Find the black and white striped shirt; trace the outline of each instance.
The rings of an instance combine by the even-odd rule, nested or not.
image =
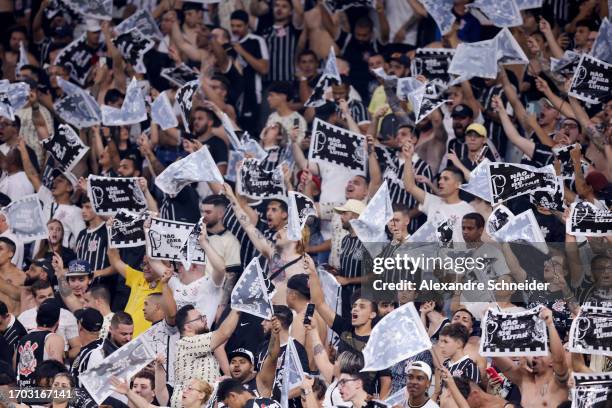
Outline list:
[[[70,372],[72,376],[75,380],[77,386],[80,386],[79,381],[79,377],[80,373],[84,372],[88,367],[89,359],[93,351],[101,346],[103,339],[98,339],[82,347],[79,353],[73,362],[71,368]]]
[[[75,251],[78,259],[85,260],[89,263],[93,271],[103,269],[109,266],[107,255],[108,243],[108,235],[106,226],[103,221],[101,224],[93,229],[87,229],[80,232],[77,238]]]
[[[453,377],[459,377],[473,381],[478,384],[480,383],[480,373],[478,367],[475,362],[468,357],[468,355],[465,355],[456,362],[452,363],[450,359],[448,359],[443,363],[444,367],[448,369],[450,373]]]
[[[265,82],[286,81],[292,81],[295,75],[295,65],[298,42],[301,32],[302,31],[295,28],[292,23],[282,26],[273,25],[264,30],[262,34],[268,48],[270,57],[269,64],[269,71],[265,78]]]
[[[190,185],[184,187],[175,198],[165,194],[164,195],[160,209],[161,218],[169,220],[192,223],[196,223],[200,220],[199,201],[199,197],[197,191]]]
[[[341,242],[340,269],[340,276],[351,278],[362,277],[362,265],[366,251],[366,250],[362,243],[357,236],[352,236],[349,234],[344,237]]]

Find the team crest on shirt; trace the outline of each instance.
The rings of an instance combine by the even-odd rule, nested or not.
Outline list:
[[[18,348],[20,359],[18,370],[18,374],[24,376],[28,376],[34,372],[37,365],[37,361],[34,353],[38,349],[39,345],[38,343],[32,343],[31,341],[27,341],[26,343]]]
[[[98,241],[96,240],[91,240],[88,244],[88,251],[90,252],[94,252],[98,250]]]
[[[464,370],[460,369],[455,369],[454,371],[453,369],[452,376],[455,377],[460,377],[464,374]]]

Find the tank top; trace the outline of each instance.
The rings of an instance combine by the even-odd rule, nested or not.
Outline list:
[[[21,388],[34,386],[35,382],[34,373],[38,365],[46,359],[45,346],[46,338],[52,333],[49,331],[35,331],[26,335],[18,342],[17,351],[17,385]]]

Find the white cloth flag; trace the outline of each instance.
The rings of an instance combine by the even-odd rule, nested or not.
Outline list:
[[[163,35],[159,29],[155,20],[149,12],[144,8],[142,8],[123,21],[117,26],[116,25],[115,30],[119,35],[126,32],[133,28],[137,28],[144,34],[148,36],[153,37],[159,41],[163,40]]]
[[[258,258],[253,258],[241,275],[233,289],[231,295],[231,308],[240,311],[268,320],[272,317],[272,309],[271,297],[268,293],[264,279],[263,272],[260,266]]]
[[[227,114],[223,113],[220,118],[223,127],[229,139],[230,143],[235,150],[241,150],[242,146],[242,142],[235,132],[235,130],[230,119]]]
[[[533,9],[542,7],[543,0],[515,0],[516,3],[519,9],[520,10]]]
[[[48,231],[46,223],[46,219],[43,214],[41,205],[37,194],[25,196],[18,200],[11,203],[6,207],[2,211],[5,215],[13,233],[18,237],[25,242],[29,242],[48,238]]]
[[[155,185],[165,193],[171,195],[177,195],[185,186],[195,182],[212,182],[223,183],[223,178],[209,151],[207,146],[203,146],[199,150],[178,161],[173,163],[164,170],[155,180]]]
[[[528,58],[508,28],[503,28],[495,37],[497,49],[497,61],[503,65],[524,64],[529,64],[529,60]]]
[[[413,77],[405,77],[403,78],[399,78],[397,85],[396,94],[400,100],[408,100],[410,94],[411,94],[423,87],[424,85],[422,82]]]
[[[493,55],[497,55],[497,48],[495,39],[488,40],[471,43],[462,43],[458,45],[457,49],[448,69],[449,73],[460,76],[475,77],[480,77],[492,79],[496,78],[497,74],[497,63],[496,58],[492,58]]]
[[[351,220],[350,223],[362,243],[386,243],[388,240],[385,231],[386,224],[393,218],[393,211],[386,179],[379,188],[375,195],[371,199],[362,213],[356,220]]]
[[[338,80],[336,81],[341,82],[341,77],[337,65],[335,52],[333,46],[332,46],[328,55],[324,69],[324,74],[332,78]]]
[[[420,1],[435,21],[443,36],[449,33],[456,19],[452,11],[454,4],[453,0],[420,0]]]
[[[263,161],[267,157],[268,153],[263,149],[259,143],[249,137],[246,140],[241,142],[242,144],[239,149],[243,156],[247,153],[253,156],[256,160]]]
[[[14,112],[24,107],[28,101],[30,91],[30,87],[27,83],[23,82],[19,82],[11,83],[7,80],[0,80],[0,94],[5,94]]]
[[[515,27],[523,24],[523,20],[518,6],[514,0],[476,0],[465,7],[469,8],[471,13],[483,24],[487,24],[491,23],[498,27]]]
[[[22,67],[29,64],[29,62],[27,52],[23,42],[21,40],[19,43],[19,56],[18,61],[15,68],[15,75],[18,76],[20,71]]]
[[[543,234],[532,210],[530,209],[511,219],[500,229],[493,234],[492,238],[499,242],[510,243],[510,242],[527,243],[532,245],[546,255],[548,252],[548,248]]]
[[[471,194],[479,197],[486,201],[490,202],[493,200],[490,183],[489,181],[490,177],[489,167],[490,161],[485,158],[471,171],[469,179],[467,183],[461,185],[459,188]]]
[[[602,22],[599,29],[598,34],[592,47],[591,51],[591,55],[595,58],[612,64],[612,25],[606,16]],[[612,2],[612,0],[608,1]]]
[[[363,351],[365,365],[362,371],[380,371],[388,368],[399,362],[431,348],[432,344],[414,304],[410,302],[389,313],[376,324]]]
[[[96,101],[89,92],[70,82],[58,77],[58,86],[63,90],[66,95],[60,100],[55,102],[54,107],[60,118],[79,129],[100,125],[102,116],[100,107]]]
[[[424,84],[408,95],[408,99],[412,104],[415,114],[415,123],[417,124],[430,114],[432,112],[446,102],[443,95],[446,86],[442,84],[439,81],[435,80]]]
[[[337,314],[341,315],[342,307],[340,294],[341,286],[332,274],[327,271],[321,266],[317,267],[317,271],[324,294],[325,302],[328,305],[334,310],[335,310]]]
[[[178,126],[178,121],[168,97],[164,90],[155,100],[151,105],[151,116],[152,120],[160,126],[164,130]]]
[[[302,239],[302,230],[306,224],[308,217],[317,215],[314,202],[307,196],[301,193],[293,191],[288,191],[288,239],[296,241]]]
[[[284,362],[285,376],[287,380],[287,387],[289,391],[302,385],[302,381],[304,380],[304,374],[299,356],[294,343],[294,339],[289,338],[287,343]]]
[[[135,77],[133,77],[127,89],[123,103],[120,109],[106,105],[101,106],[102,116],[102,121],[105,126],[118,126],[129,125],[139,123],[147,119],[147,114],[144,97]]]

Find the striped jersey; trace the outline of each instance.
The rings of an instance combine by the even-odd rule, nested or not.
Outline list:
[[[443,366],[449,370],[450,374],[454,377],[459,377],[473,381],[478,384],[480,383],[480,373],[478,367],[475,362],[468,357],[468,355],[465,355],[456,362],[452,363],[450,359],[444,360]]]
[[[286,81],[292,81],[295,75],[295,65],[298,42],[301,32],[302,31],[295,28],[292,23],[282,26],[273,25],[265,29],[261,35],[265,40],[270,56],[268,73],[265,78],[265,82]]]
[[[78,259],[85,260],[91,265],[93,271],[103,269],[109,266],[107,255],[108,243],[108,235],[106,226],[103,221],[100,225],[92,229],[81,230],[77,238],[75,251]]]

